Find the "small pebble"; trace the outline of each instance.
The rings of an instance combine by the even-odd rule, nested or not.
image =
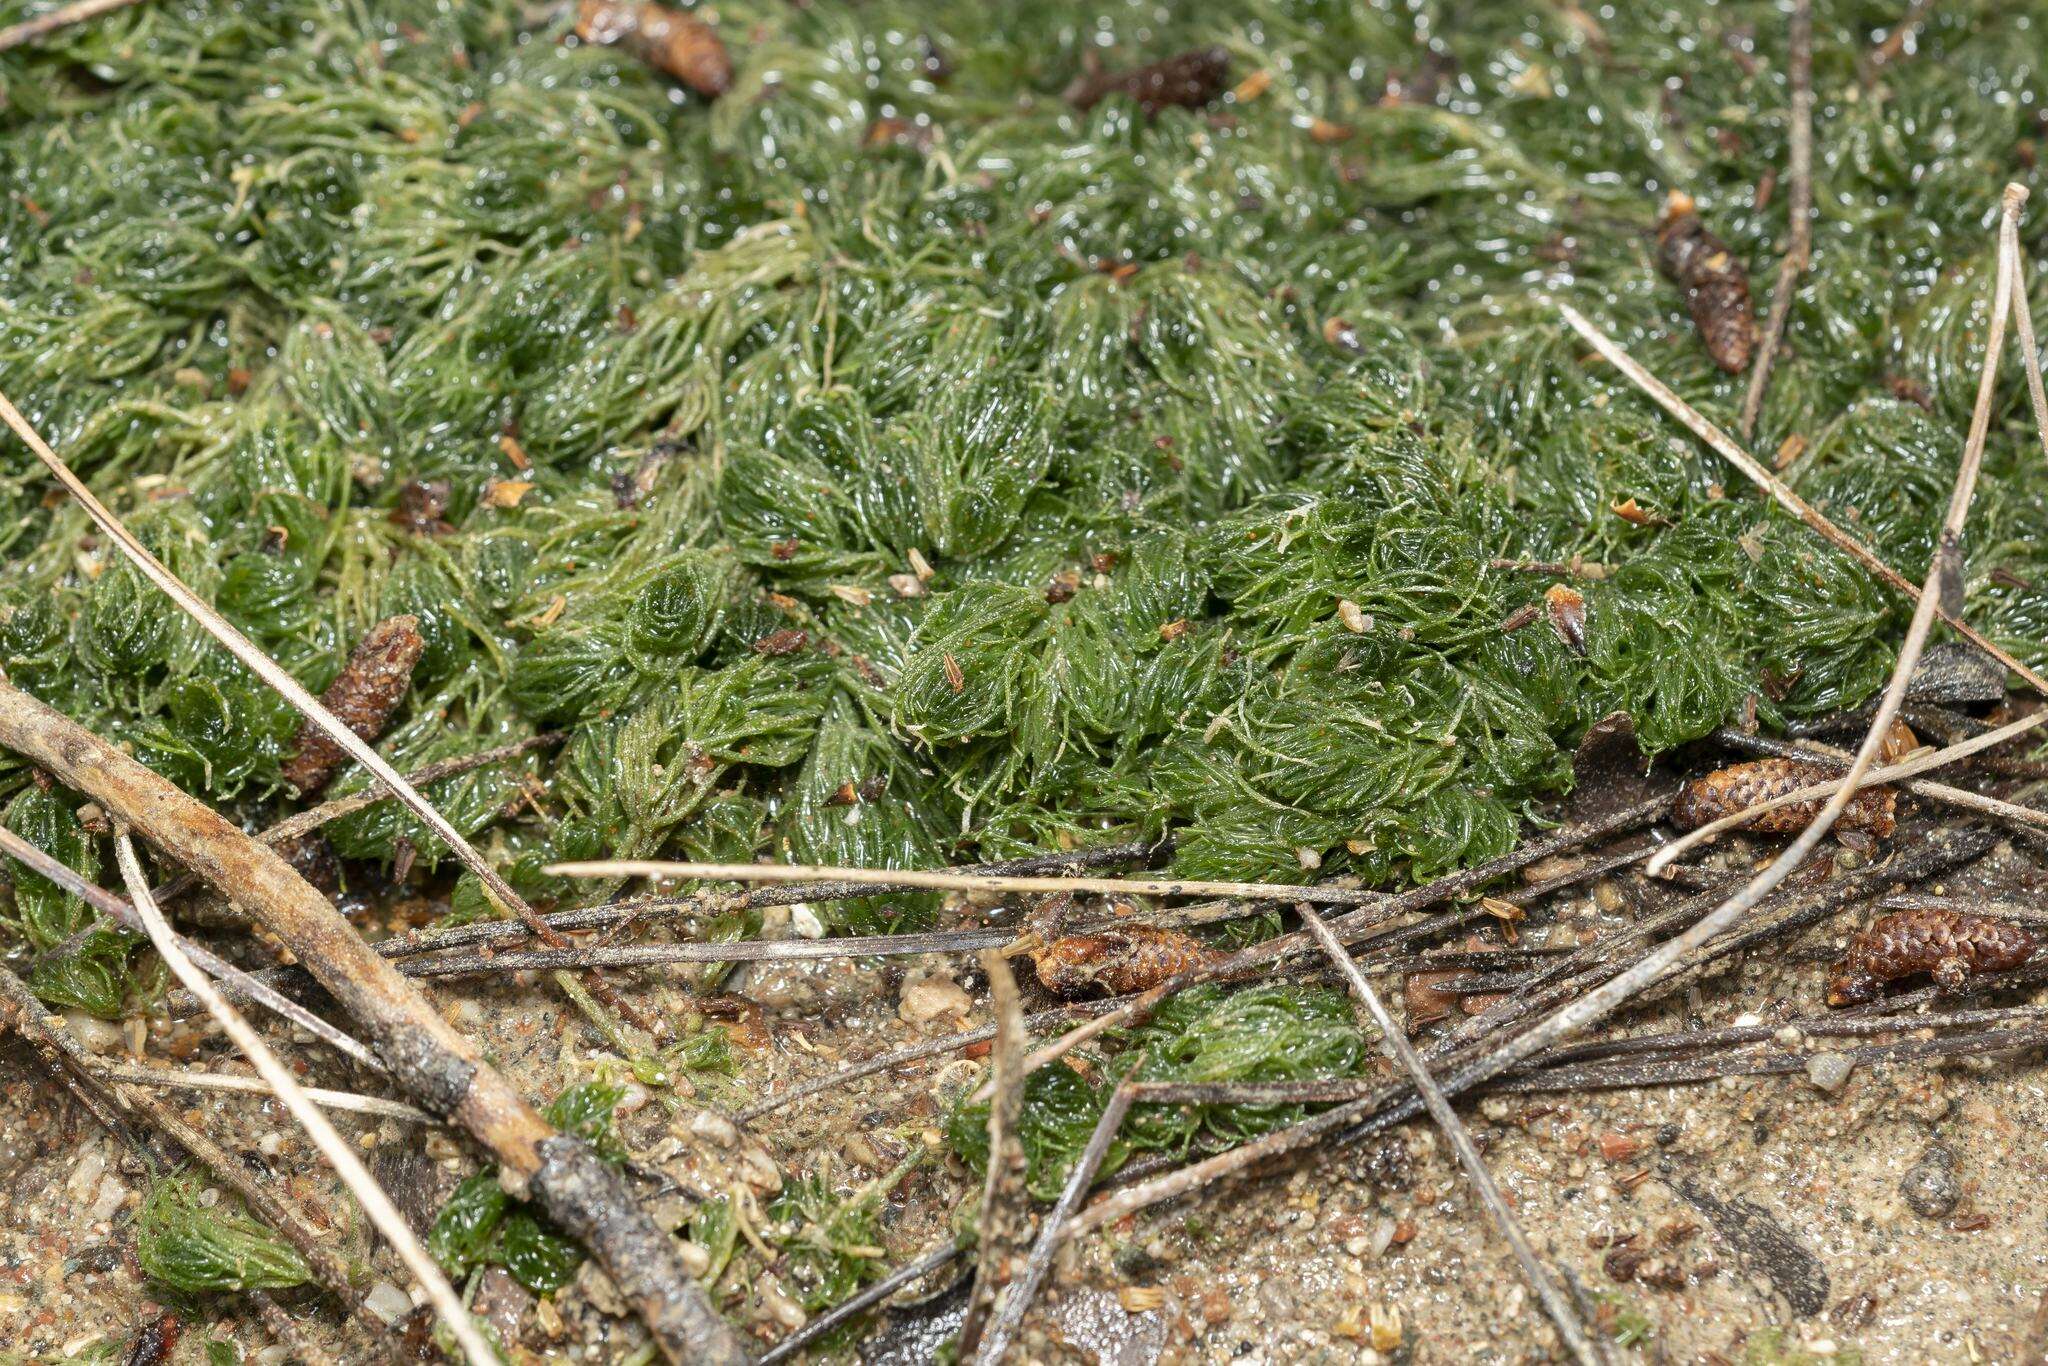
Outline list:
[[[363,1299],[363,1307],[388,1325],[394,1326],[411,1313],[413,1306],[410,1297],[395,1284],[386,1280],[377,1282]]]
[[[1845,1084],[1854,1068],[1853,1060],[1842,1053],[1818,1053],[1807,1059],[1806,1070],[1810,1083],[1822,1091],[1833,1092],[1839,1089]]]
[[[1944,1145],[1936,1144],[1928,1147],[1917,1162],[1905,1174],[1900,1184],[1901,1193],[1912,1210],[1923,1217],[1933,1219],[1946,1217],[1954,1210],[1961,1197],[1960,1183],[1955,1173],[1954,1153]]]
[[[790,908],[790,925],[792,933],[799,938],[816,941],[824,936],[825,928],[815,911],[808,904],[798,903]]]
[[[723,1147],[730,1147],[738,1141],[738,1129],[729,1119],[710,1110],[700,1111],[690,1122],[689,1130],[692,1135]]]

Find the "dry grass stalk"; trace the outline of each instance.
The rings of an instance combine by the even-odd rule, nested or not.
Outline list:
[[[130,837],[124,828],[115,835],[116,857],[148,937],[175,976],[206,1004],[211,1015],[249,1060],[326,1159],[419,1284],[473,1366],[491,1366],[497,1359],[494,1351],[404,1217],[340,1133],[261,1038],[181,949],[153,898]]]
[[[1411,1077],[1432,1119],[1445,1134],[1486,1210],[1512,1249],[1523,1272],[1572,1355],[1585,1366],[1599,1366],[1607,1359],[1586,1330],[1575,1308],[1538,1259],[1511,1208],[1500,1191],[1470,1135],[1417,1052],[1346,949],[1320,916],[1305,908],[1300,912],[1303,923],[1335,966],[1378,1030],[1382,1051]]]
[[[158,1089],[212,1091],[271,1096],[276,1092],[261,1079],[221,1073],[181,1071],[163,1068],[103,1062],[91,1063],[91,1072],[102,1079]],[[302,1086],[305,1096],[323,1109],[371,1115],[415,1123],[438,1123],[435,1117],[413,1106],[365,1094]]]
[[[396,1082],[414,1101],[462,1126],[498,1159],[507,1188],[536,1200],[553,1221],[589,1247],[644,1318],[662,1350],[673,1359],[728,1363],[745,1359],[736,1339],[683,1266],[671,1239],[634,1203],[622,1177],[579,1139],[558,1133],[392,966],[361,939],[330,903],[266,847],[122,751],[9,684],[0,683],[0,745],[26,756],[182,861],[275,935],[360,1024]]]
[[[1774,286],[1759,357],[1744,399],[1737,429],[1746,441],[1753,434],[1790,313],[1796,280],[1811,258],[1813,198],[1812,181],[1813,116],[1811,0],[1794,0],[1790,29],[1791,128],[1789,158],[1790,189],[1788,219],[1790,238]]]
[[[1013,1254],[1022,1246],[1030,1198],[1024,1181],[1027,1163],[1019,1132],[1025,1075],[1021,1062],[1027,1037],[1017,985],[1006,961],[999,952],[987,951],[980,958],[989,978],[996,1029],[991,1055],[993,1096],[988,1123],[988,1167],[978,1219],[979,1260],[970,1299],[957,1336],[958,1353],[964,1357],[977,1352],[1008,1275]]]
[[[1147,878],[1024,877],[972,873],[956,870],[895,870],[812,865],[700,863],[651,860],[598,860],[551,864],[543,870],[550,875],[584,878],[644,877],[753,882],[793,882],[817,880],[997,894],[1078,892],[1086,894],[1215,897],[1347,905],[1385,902],[1386,894],[1353,888]]]
[[[136,4],[140,0],[76,0],[47,13],[0,30],[0,53],[35,42],[52,33]]]

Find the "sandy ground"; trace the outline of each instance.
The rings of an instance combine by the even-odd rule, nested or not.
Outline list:
[[[1464,1109],[1539,1250],[1577,1279],[1607,1325],[1639,1330],[1618,1361],[2020,1362],[2048,1277],[2048,1210],[2036,1196],[2048,1151],[2048,1070],[2029,1057],[1857,1071],[1831,1092],[1802,1077],[1737,1079],[1655,1090],[1496,1097]],[[1560,1359],[1549,1327],[1436,1134],[1416,1123],[1368,1144],[1319,1154],[1137,1217],[1063,1258],[1017,1355],[1044,1362],[1516,1362]],[[979,1062],[946,1057],[787,1108],[740,1135],[703,1112],[983,1015],[974,967],[963,959],[949,965],[977,1001],[968,1020],[908,1026],[896,1015],[905,965],[762,971],[736,983],[761,1008],[736,1022],[743,1074],[691,1098],[635,1095],[622,1123],[660,1217],[679,1224],[699,1196],[745,1190],[761,1205],[781,1182],[818,1169],[849,1190],[926,1144],[936,1152],[890,1195],[880,1222],[892,1264],[932,1247],[979,1185],[939,1145],[947,1099],[978,1076]],[[135,1262],[129,1225],[145,1184],[143,1168],[11,1040],[0,1059],[0,1362],[119,1358],[141,1323],[160,1312]],[[601,1040],[541,984],[512,980],[437,987],[437,1000],[539,1096],[593,1074],[607,1056]],[[1822,963],[1870,910],[1856,907],[1778,954],[1762,955],[1627,1017],[1630,1029],[1724,1025],[1751,1014],[1768,1023],[1817,1011]],[[333,1238],[375,1278],[400,1279],[271,1105],[246,1097],[176,1097],[251,1167],[331,1221]],[[611,1361],[630,1357],[638,1331],[605,1317],[609,1286],[591,1273],[545,1306],[498,1276],[479,1298],[529,1359]],[[343,1117],[403,1204],[423,1222],[472,1160],[451,1136]],[[744,1251],[719,1284],[723,1303],[767,1344],[800,1316],[774,1266]],[[1578,934],[1618,926],[1663,894],[1629,877],[1533,918],[1524,933]],[[175,1361],[201,1361],[206,1338],[233,1339],[267,1361],[281,1356],[247,1308],[226,1300],[176,1305],[187,1329]],[[887,1314],[859,1351],[871,1361],[928,1360],[958,1296]],[[373,1359],[370,1348],[316,1299],[284,1296],[311,1336],[344,1361]],[[2045,879],[2033,859],[2005,848],[1951,885],[2033,893]],[[219,1046],[182,1027],[149,1040],[150,1062],[174,1052],[227,1071]],[[631,983],[678,1017],[693,998],[648,976]],[[320,1061],[319,1080],[347,1086],[343,1071]]]

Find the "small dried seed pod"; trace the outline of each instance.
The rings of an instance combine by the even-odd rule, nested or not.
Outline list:
[[[716,98],[730,88],[733,66],[723,42],[709,24],[687,12],[654,3],[617,3],[613,0],[582,0],[576,26],[577,37],[596,45],[624,44],[635,56],[707,98]]]
[[[1568,647],[1577,654],[1585,654],[1586,603],[1582,594],[1567,585],[1557,584],[1548,589],[1545,595],[1546,611],[1552,627]]]
[[[1126,925],[1063,936],[1031,954],[1041,985],[1065,999],[1098,994],[1119,995],[1145,990],[1183,971],[1209,965],[1224,956],[1181,931],[1145,925]]]
[[[1128,95],[1149,117],[1168,107],[1199,108],[1214,100],[1225,90],[1230,54],[1219,46],[1185,52],[1149,65],[1121,72],[1104,72],[1082,77],[1069,86],[1063,96],[1077,109],[1088,110],[1111,95]]]
[[[380,622],[363,637],[321,699],[324,705],[364,741],[375,741],[409,690],[412,672],[425,648],[417,616],[399,615]],[[298,729],[295,754],[283,764],[282,777],[304,795],[321,789],[348,756],[339,744],[305,720]]]
[[[1859,1004],[1877,998],[1884,983],[1922,972],[1931,973],[1939,985],[1952,991],[1974,974],[2009,970],[2026,961],[2039,943],[2035,934],[2016,924],[1944,909],[1903,910],[1883,917],[1851,940],[1847,953],[1829,969],[1827,1004],[1838,1007]]]
[[[1658,262],[1661,270],[1684,289],[1689,311],[1713,361],[1726,372],[1739,373],[1749,368],[1755,345],[1755,324],[1746,269],[1729,248],[1703,225],[1690,196],[1674,191],[1668,198],[1658,229]]]
[[[1669,819],[1681,829],[1694,829],[1798,789],[1827,781],[1833,774],[1829,769],[1795,760],[1773,758],[1732,765],[1687,782],[1675,798]],[[1838,819],[1836,828],[1885,838],[1896,826],[1896,794],[1889,786],[1859,790]],[[1819,812],[1825,801],[1815,799],[1759,813],[1747,827],[1763,833],[1793,834],[1805,828]]]

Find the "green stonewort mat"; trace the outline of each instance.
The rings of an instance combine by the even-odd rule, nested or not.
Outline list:
[[[1760,496],[1577,341],[1550,302],[1569,300],[1709,417],[1732,430],[1749,376],[1718,369],[1657,257],[1657,216],[1676,190],[1747,272],[1760,319],[1788,236],[1788,6],[1757,0],[1594,5],[1556,2],[729,0],[701,8],[731,53],[730,88],[709,99],[617,47],[579,41],[574,4],[149,0],[0,55],[0,388],[168,566],[316,692],[374,623],[412,613],[426,646],[380,748],[403,770],[559,729],[565,743],[433,784],[426,795],[537,904],[571,907],[617,890],[547,877],[548,863],[606,857],[935,867],[1170,834],[1177,876],[1291,881],[1349,875],[1393,890],[1507,851],[1570,790],[1572,749],[1594,720],[1625,710],[1652,754],[1753,716],[1766,730],[1867,701],[1885,681],[1910,605]],[[1871,60],[1904,3],[1825,0],[1815,6],[1815,239],[1752,448],[1803,496],[1917,583],[1927,565],[1977,387],[2001,187],[2032,187],[2024,246],[2047,255],[2048,4],[1938,4],[1890,61]],[[14,438],[0,440],[0,670],[251,829],[307,804],[283,779],[299,718],[134,573]],[[2008,364],[1965,550],[1966,617],[2020,659],[2048,667],[2048,476]],[[13,872],[4,928],[51,1004],[118,1019],[160,990],[152,958],[51,883]],[[1151,1029],[1159,1077],[1234,1080],[1358,1073],[1371,1054],[1329,992],[1272,988],[1261,1003],[1323,1054],[1210,1067],[1187,1019],[1226,1008],[1205,994]],[[478,885],[400,805],[383,802],[325,829],[359,887],[394,868],[464,917],[491,913]],[[5,823],[91,877],[101,860],[71,798],[0,755]],[[1193,52],[1223,73],[1199,108],[1065,97],[1091,77]],[[1134,1129],[1114,1161],[1286,1123],[1301,1107],[1222,1107]],[[1048,1112],[1034,1188],[1054,1190],[1102,1095],[1047,1073]],[[925,928],[939,898],[921,893],[817,905],[827,934]],[[1529,612],[1561,581],[1584,595],[1582,639]],[[875,1272],[863,1255],[813,1278],[838,1290]],[[0,24],[48,8],[6,0]],[[365,787],[349,767],[323,795]]]

